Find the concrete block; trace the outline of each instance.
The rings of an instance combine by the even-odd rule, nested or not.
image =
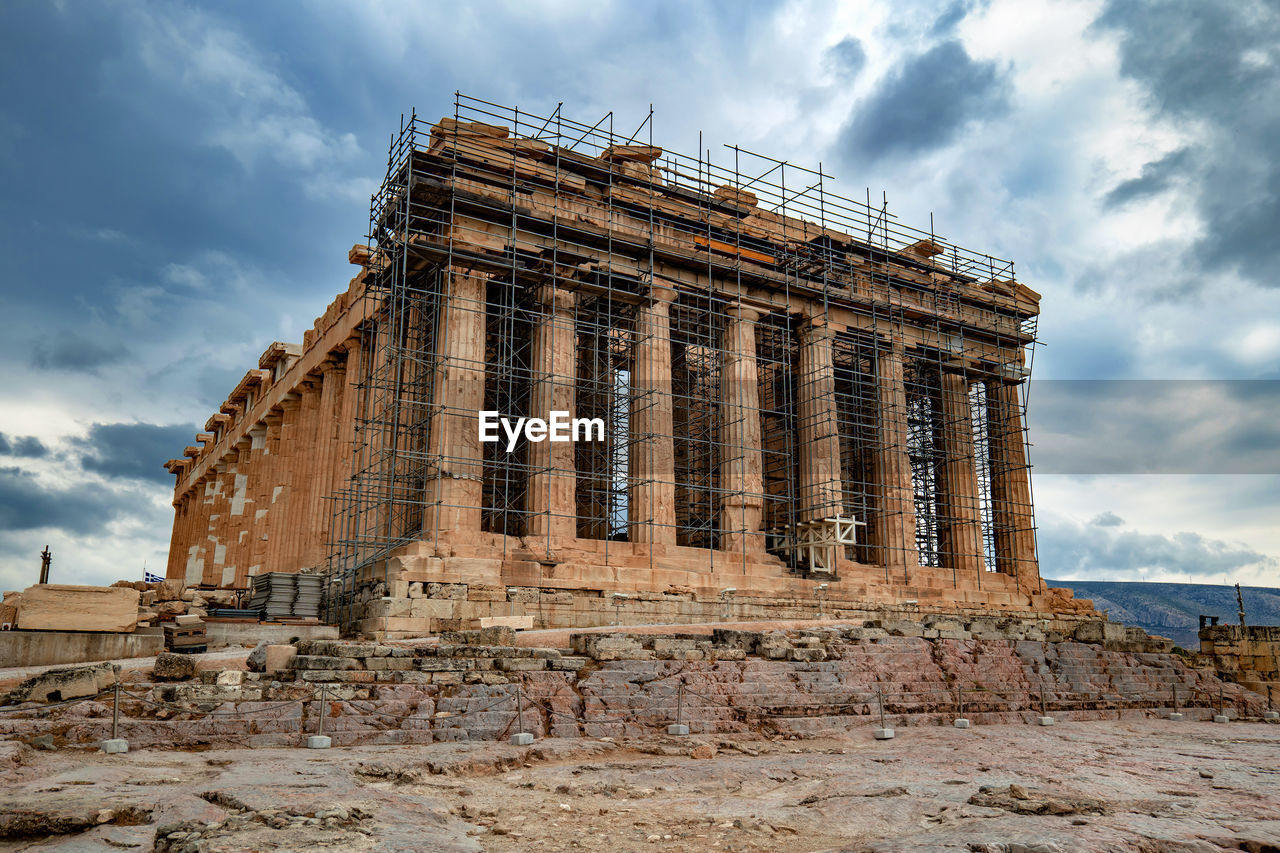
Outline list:
[[[128,743],[126,739],[121,738],[105,739],[100,743],[100,747],[103,752],[109,754],[120,754],[128,752]]]
[[[323,735],[312,735],[307,738],[306,747],[309,749],[329,749],[331,746],[331,737]]]
[[[1228,716],[1219,714],[1213,716],[1213,723],[1227,723],[1230,721]]]
[[[876,728],[873,733],[876,740],[884,740],[893,739],[895,736],[895,732],[893,728],[886,727],[884,728]]]
[[[1263,717],[1264,720],[1280,720],[1280,711],[1265,711]]]
[[[1042,716],[1037,718],[1037,724],[1041,726],[1051,726],[1055,724],[1055,719],[1050,716]]]
[[[675,736],[685,736],[689,735],[689,728],[687,725],[679,724],[670,724],[667,728],[667,734]]]
[[[1168,715],[1167,719],[1175,722],[1184,720],[1184,715],[1179,712],[1172,712]]]
[[[966,729],[970,727],[970,720],[963,718],[957,718],[954,722],[954,727],[960,729]]]
[[[512,735],[510,739],[510,744],[518,746],[526,746],[531,745],[534,741],[534,736],[530,733],[524,732],[520,732]]]

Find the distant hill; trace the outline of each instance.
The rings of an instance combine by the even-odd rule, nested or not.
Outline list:
[[[1221,624],[1237,624],[1237,605],[1234,586],[1173,583],[1045,580],[1046,585],[1072,589],[1076,598],[1092,599],[1097,610],[1109,612],[1110,620],[1140,627],[1148,632],[1171,638],[1180,646],[1193,650],[1198,649],[1198,617],[1202,614],[1220,617]],[[1280,625],[1280,588],[1242,587],[1246,621],[1249,625]]]

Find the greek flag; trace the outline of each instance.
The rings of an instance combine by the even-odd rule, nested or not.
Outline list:
[[[157,582],[164,582],[165,578],[144,570],[144,582],[150,583]]]

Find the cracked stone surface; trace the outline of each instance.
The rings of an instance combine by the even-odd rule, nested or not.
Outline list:
[[[1021,725],[910,728],[893,741],[875,742],[866,731],[835,738],[769,740],[752,735],[542,740],[526,748],[491,742],[351,747],[319,753],[302,749],[179,751],[143,750],[116,757],[84,750],[38,751],[14,742],[0,743],[0,827],[28,828],[0,839],[0,850],[108,850],[213,851],[326,849],[363,851],[686,850],[767,851],[987,851],[993,853],[1139,850],[1148,853],[1208,853],[1219,850],[1280,851],[1280,725],[1256,724],[1219,725],[1142,720],[1067,723],[1050,729]]]

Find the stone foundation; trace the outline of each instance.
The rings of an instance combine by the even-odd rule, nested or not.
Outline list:
[[[318,714],[325,713],[324,732],[337,745],[507,738],[517,730],[541,737],[613,737],[662,731],[678,717],[694,734],[754,731],[787,736],[810,736],[878,724],[880,695],[892,726],[947,725],[961,712],[976,725],[1035,720],[1044,708],[1059,720],[1157,717],[1169,712],[1175,686],[1182,712],[1192,720],[1212,716],[1221,690],[1225,712],[1235,719],[1262,715],[1262,697],[1189,666],[1157,640],[1112,640],[1114,646],[1036,639],[1036,626],[1020,622],[1005,629],[937,620],[930,625],[872,622],[787,632],[715,631],[711,635],[590,633],[573,635],[569,648],[515,647],[513,631],[499,628],[445,635],[438,644],[418,646],[321,640],[300,642],[292,669],[278,674],[202,671],[199,681],[168,685],[129,684],[122,705],[121,733],[135,749],[148,746],[295,745],[319,729]],[[47,732],[66,744],[99,741],[110,726],[110,703],[89,702],[45,712],[33,705],[30,720],[12,712],[0,718],[0,734],[14,737]]]
[[[814,580],[795,574],[778,577],[779,566],[727,558],[720,564],[708,560],[707,552],[673,546],[636,546],[602,542],[599,553],[579,555],[554,566],[518,559],[496,560],[468,554],[491,553],[496,544],[483,540],[472,546],[451,546],[448,557],[428,556],[426,543],[412,545],[343,586],[330,586],[330,620],[349,626],[349,632],[383,640],[422,637],[439,631],[478,627],[481,619],[531,617],[533,628],[581,628],[620,624],[688,624],[721,621],[879,618],[887,614],[947,613],[969,618],[977,616],[1029,618],[1069,623],[1099,617],[1088,600],[1075,600],[1070,590],[1053,588],[1027,593],[1008,575],[989,572],[983,588],[956,582],[949,573],[917,574],[912,582],[887,583],[859,576],[829,581],[820,598]],[[661,550],[662,558],[644,551]]]

